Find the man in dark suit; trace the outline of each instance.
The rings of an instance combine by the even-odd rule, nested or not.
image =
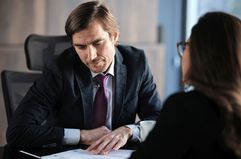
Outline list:
[[[41,78],[34,83],[18,107],[10,124],[7,131],[7,138],[8,144],[13,146],[30,147],[61,145],[74,145],[81,144],[90,145],[87,150],[95,154],[106,154],[112,149],[118,149],[130,142],[136,142],[141,141],[140,124],[138,123],[157,119],[161,108],[161,102],[151,73],[148,66],[144,51],[130,46],[117,45],[119,34],[118,26],[114,17],[105,6],[94,1],[84,3],[75,8],[67,19],[65,29],[67,34],[71,39],[73,46],[65,51],[53,61],[46,65]],[[101,100],[95,104],[95,95],[102,90]],[[95,78],[100,74],[105,80],[100,85]],[[100,109],[95,114],[95,111],[100,103],[104,103]],[[141,122],[136,122],[136,116],[137,114]],[[96,118],[102,114],[102,119]]]

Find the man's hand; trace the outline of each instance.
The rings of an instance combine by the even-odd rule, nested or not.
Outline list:
[[[103,126],[100,127],[95,129],[87,130],[81,130],[80,133],[80,141],[79,143],[81,144],[90,145],[92,144],[99,139],[110,132],[110,131],[107,127]]]
[[[87,151],[89,151],[93,154],[108,154],[110,150],[115,149],[113,150],[117,150],[126,144],[128,140],[132,135],[132,130],[129,128],[125,126],[122,126],[107,134],[102,137],[96,141],[87,148]]]

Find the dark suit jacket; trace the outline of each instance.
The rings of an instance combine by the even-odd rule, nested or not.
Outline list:
[[[93,83],[90,70],[83,64],[76,53],[73,48],[69,48],[58,57],[52,63],[47,65],[41,78],[35,82],[26,95],[15,112],[14,116],[7,130],[7,141],[9,145],[21,147],[36,147],[44,145],[53,144],[61,145],[64,134],[64,128],[90,129],[93,109]],[[114,97],[112,129],[123,125],[135,123],[135,118],[137,113],[141,120],[156,120],[159,114],[161,107],[161,102],[157,92],[155,83],[153,81],[153,77],[149,69],[143,50],[128,46],[117,46],[116,50],[114,72],[115,70],[114,82],[115,88]]]
[[[165,101],[158,120],[154,128],[150,133],[144,142],[140,144],[136,152],[134,152],[130,158],[131,159],[193,159],[232,159],[235,157],[228,150],[224,145],[222,135],[222,131],[224,127],[223,119],[219,112],[218,106],[210,99],[206,96],[199,92],[195,91],[192,91],[188,93],[178,93],[171,96]]]

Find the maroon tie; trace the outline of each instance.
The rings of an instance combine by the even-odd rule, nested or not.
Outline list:
[[[95,78],[96,81],[98,85],[97,90],[94,101],[94,109],[93,120],[92,124],[93,123],[92,127],[95,128],[102,126],[106,124],[106,120],[107,106],[107,98],[105,90],[105,84],[108,77],[106,74],[106,76],[102,75],[97,75]]]

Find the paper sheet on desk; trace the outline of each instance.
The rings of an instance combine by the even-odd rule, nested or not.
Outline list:
[[[73,149],[75,150],[71,150],[58,153],[46,156],[41,157],[41,159],[127,159],[131,154],[134,150],[127,150],[123,149],[115,150],[110,151],[108,155],[95,155],[91,154],[87,151],[82,149]]]

